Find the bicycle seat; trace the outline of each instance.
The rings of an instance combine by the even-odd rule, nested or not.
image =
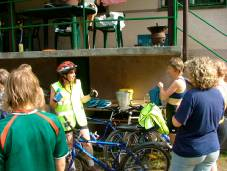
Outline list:
[[[145,129],[139,125],[131,125],[124,124],[117,126],[117,130],[121,130],[129,132],[140,131],[144,131]]]

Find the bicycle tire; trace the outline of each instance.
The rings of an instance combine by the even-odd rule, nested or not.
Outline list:
[[[113,142],[122,142],[126,143],[127,147],[132,147],[137,145],[140,144],[151,142],[163,142],[163,141],[160,137],[159,133],[157,131],[147,132],[136,131],[132,132],[128,132],[121,130],[116,130],[112,132],[111,133],[107,138],[106,141]],[[107,145],[105,148],[104,146],[104,158],[107,160],[114,156],[114,152],[110,151]],[[165,145],[165,149],[168,149],[169,151],[169,147]],[[165,144],[164,142],[163,146]],[[118,152],[117,150],[116,152]]]
[[[88,167],[87,162],[82,158],[83,157],[79,155],[77,156],[76,157],[74,161],[74,164],[76,171],[86,171]],[[67,169],[67,171],[71,171],[71,169]]]
[[[169,156],[166,151],[165,152],[162,148],[162,146],[160,143],[156,143],[150,142],[152,143],[145,143],[139,146],[135,146],[132,150],[133,155],[129,155],[125,156],[125,157],[120,164],[121,170],[124,171],[168,171],[169,166],[170,164],[170,160]]]
[[[132,147],[139,144],[150,143],[148,142],[159,143],[162,147],[162,149],[168,152],[169,152],[173,149],[172,148],[171,144],[164,139],[159,132],[154,130],[154,131],[143,132],[139,131],[132,132],[130,135],[131,137],[128,139],[130,140],[133,140],[133,142],[131,141],[130,143],[130,147]]]
[[[105,160],[110,162],[111,164],[114,158],[116,152],[117,153],[119,149],[120,148],[111,148],[108,146],[104,146],[103,150],[104,158]],[[125,132],[118,130],[114,130],[116,131],[112,131],[108,137],[107,137],[105,141],[108,142],[121,142],[123,141],[123,137]]]

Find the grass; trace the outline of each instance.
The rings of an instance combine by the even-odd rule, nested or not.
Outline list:
[[[218,171],[227,171],[227,152],[221,152],[220,156],[217,163],[218,163]]]
[[[225,152],[221,152],[221,154],[220,155],[217,164],[218,162],[218,171],[227,171],[227,151]],[[98,159],[104,160],[102,151],[98,151],[98,153],[96,150],[95,156],[98,157],[100,158]]]

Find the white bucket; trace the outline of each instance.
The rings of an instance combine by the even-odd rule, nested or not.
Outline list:
[[[121,110],[125,110],[129,108],[131,98],[130,100],[130,94],[129,92],[121,91],[117,91],[116,94],[117,99],[118,103],[119,106]]]

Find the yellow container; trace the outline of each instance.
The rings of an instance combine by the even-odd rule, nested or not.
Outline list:
[[[19,43],[18,47],[19,51],[20,52],[24,52],[24,48],[23,43]]]
[[[133,89],[129,89],[123,88],[124,89],[119,89],[119,91],[126,92],[128,92],[130,95],[130,101],[134,100],[133,99],[133,95],[134,91]]]

